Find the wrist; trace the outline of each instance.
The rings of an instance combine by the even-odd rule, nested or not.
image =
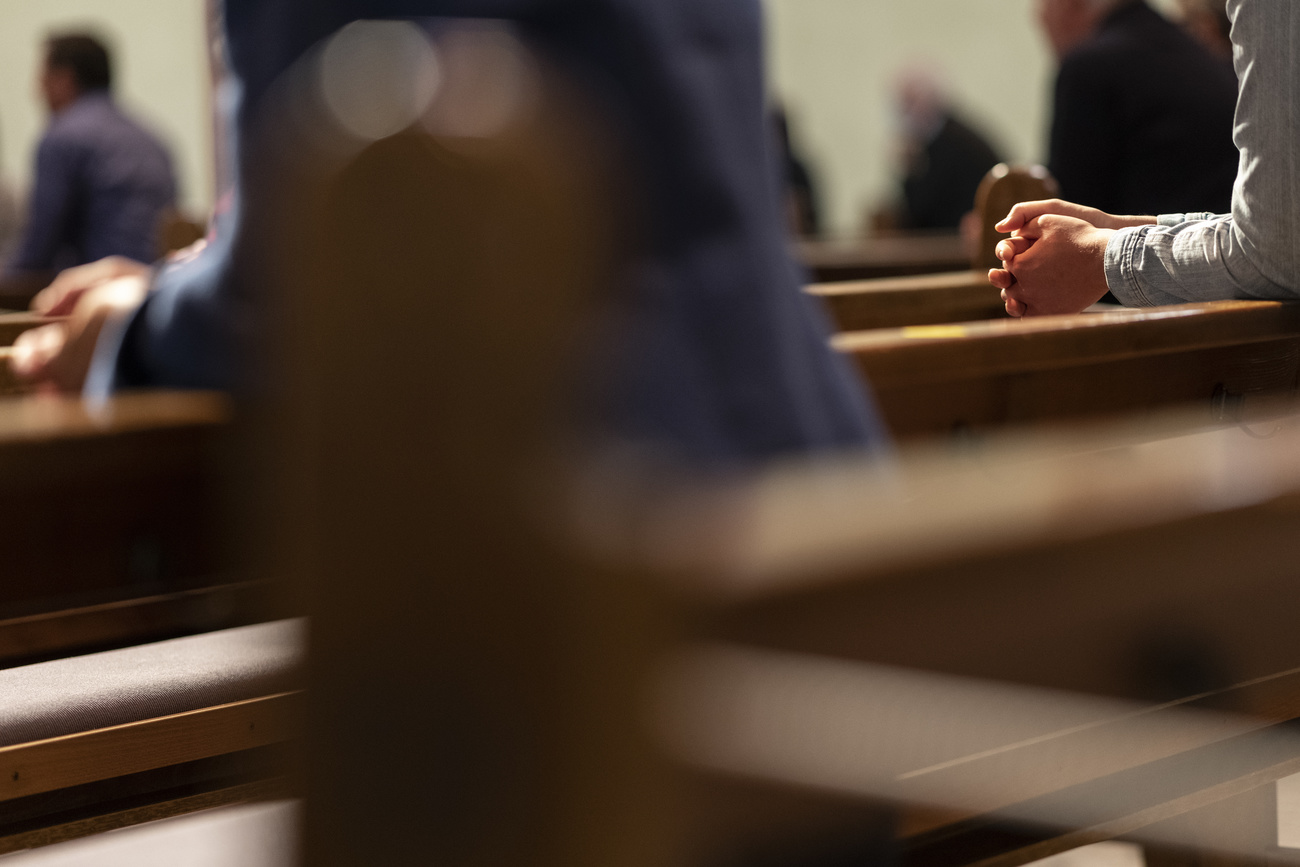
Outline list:
[[[1102,228],[1117,230],[1125,228],[1136,227],[1147,225],[1155,225],[1157,222],[1157,218],[1153,216],[1114,216],[1110,224]]]

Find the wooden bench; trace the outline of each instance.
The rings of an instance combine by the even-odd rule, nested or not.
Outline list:
[[[610,730],[642,717],[603,716],[590,723],[612,739],[572,746],[598,765],[602,800],[639,804],[653,833],[684,844],[664,814],[687,822],[686,847],[701,863],[752,844],[771,852],[813,830],[818,840],[863,820],[858,804],[912,798],[945,810],[910,815],[904,851],[909,865],[1018,864],[1093,841],[1123,836],[1164,847],[1216,844],[1234,856],[1275,856],[1255,820],[1271,807],[1270,783],[1300,769],[1300,740],[1271,725],[1300,716],[1296,648],[1260,637],[1284,635],[1298,591],[1290,579],[1300,476],[1300,420],[1293,419],[1264,445],[1236,430],[1150,442],[1150,431],[1128,430],[988,449],[980,456],[905,455],[900,472],[863,463],[775,471],[728,495],[736,507],[716,514],[730,530],[725,537],[698,533],[703,512],[650,514],[662,545],[681,554],[675,538],[716,540],[693,560],[674,557],[673,604],[658,615],[602,605],[566,625],[575,645],[559,655],[575,665],[592,636],[604,646],[603,664],[568,672],[595,693],[533,697],[558,712],[572,700],[582,709],[629,674],[614,661],[638,665],[658,658],[659,642],[635,651],[668,612],[694,611],[667,686],[669,717],[680,728],[663,739],[682,761],[709,770],[686,789],[705,792],[693,817],[649,809],[664,792],[642,763],[638,737]],[[1153,626],[1179,626],[1189,647],[1231,652],[1224,685],[1155,705],[1142,661]],[[415,820],[440,794],[365,788],[377,807],[354,814],[330,836],[354,830],[388,853],[394,831],[424,848],[466,838],[444,823]],[[452,722],[467,704],[448,717],[421,717],[399,749],[418,779],[428,750],[506,748],[514,761],[551,746],[513,741],[527,730],[462,728]],[[562,584],[626,602],[647,589],[601,587],[568,572]],[[329,762],[354,767],[356,752],[387,755],[393,745],[347,740]],[[505,786],[498,809],[512,814],[518,780],[505,766],[479,784]],[[569,817],[581,840],[604,839],[600,812]],[[646,840],[617,826],[628,863],[647,863]],[[460,607],[434,612],[423,642],[467,613]],[[503,640],[501,628],[484,622],[451,641]],[[465,660],[461,699],[488,662]],[[347,642],[356,653],[373,655],[368,632]],[[529,707],[507,700],[496,712],[518,715]],[[408,775],[385,763],[381,774],[400,783]],[[414,680],[386,706],[406,705]],[[894,740],[844,739],[855,730]],[[1217,840],[1196,839],[1195,829],[1215,828]],[[644,686],[618,693],[645,702]],[[935,725],[941,710],[958,722]],[[1148,566],[1166,560],[1167,575]]]
[[[889,797],[914,799],[995,831],[1033,819],[1034,855],[1100,835],[1151,833],[1160,820],[1257,793],[1292,767],[1300,749],[1231,754],[1223,766],[1202,752],[1293,717],[1295,580],[1300,443],[1294,423],[1265,431],[1223,430],[1171,439],[1146,426],[1116,434],[988,444],[975,455],[938,450],[886,464],[844,461],[774,467],[754,478],[682,484],[660,465],[555,453],[556,408],[573,361],[574,323],[600,286],[598,219],[574,176],[573,140],[551,134],[562,107],[539,88],[531,112],[491,142],[439,142],[414,129],[359,150],[307,194],[287,242],[286,302],[305,313],[287,324],[288,381],[274,454],[287,493],[273,538],[281,564],[312,600],[311,683],[306,699],[304,862],[312,864],[496,863],[640,867],[735,853],[737,827],[770,851],[812,814],[819,835],[842,824],[826,789],[856,817]],[[859,717],[817,715],[821,698],[848,701],[853,683],[877,690],[883,669],[921,669],[959,684],[994,680],[1050,714],[1013,731],[975,730],[986,743],[954,753],[932,728],[898,724],[906,740],[837,744],[817,738],[827,720],[851,736]],[[737,667],[700,701],[668,702],[719,643],[760,663],[760,677],[807,662],[779,703],[726,704],[756,680]],[[913,824],[958,840],[961,853],[933,857],[935,865],[1026,858],[1027,844],[978,836],[952,818]],[[1235,716],[1166,714],[1171,726],[1113,739],[1108,726],[1155,712],[1168,689],[1174,699],[1234,697]],[[1135,799],[1099,822],[1054,804],[1027,814],[1018,806],[1096,782]],[[808,807],[760,813],[739,799],[698,799],[700,781],[721,779],[745,790],[772,786]],[[1171,759],[1212,773],[1155,793],[1118,778]],[[372,286],[373,327],[356,336],[355,287]],[[1168,648],[1175,659],[1206,660],[1186,690]],[[958,729],[979,710],[940,692],[941,706],[964,710]],[[898,718],[905,724],[925,719],[915,703]],[[359,342],[346,357],[336,349],[345,334]],[[881,762],[903,756],[906,779]],[[1232,850],[1257,854],[1257,838]]]
[[[79,400],[45,396],[0,400],[0,521],[9,530],[0,597],[0,853],[283,791],[282,743],[289,737],[294,671],[301,665],[300,624],[258,624],[276,612],[274,590],[231,553],[223,511],[232,491],[233,450],[228,401],[221,396],[195,393],[139,393],[89,408]]]
[[[1300,746],[1269,728],[1295,717],[1300,650],[1290,638],[1298,597],[1300,438],[1296,424],[1170,438],[1188,419],[1109,434],[990,442],[974,456],[940,448],[885,464],[852,461],[775,467],[755,478],[683,484],[659,464],[553,455],[555,407],[572,348],[571,318],[596,286],[567,270],[586,255],[589,235],[565,183],[516,185],[500,197],[492,168],[517,172],[547,151],[523,131],[478,152],[478,161],[429,159],[440,147],[412,131],[363,150],[330,181],[298,240],[314,251],[288,291],[311,313],[291,322],[297,386],[283,404],[289,510],[278,541],[296,554],[294,578],[312,591],[305,856],[312,865],[439,862],[604,865],[716,864],[753,843],[768,852],[807,833],[854,832],[891,797],[950,812],[912,818],[908,854],[914,864],[1016,863],[1105,836],[1149,835],[1166,846],[1201,842],[1157,826],[1266,795],[1274,779],[1295,772]],[[992,680],[1046,712],[1007,732],[1004,714],[957,750],[923,720],[937,704],[901,706],[891,740],[852,737],[885,674],[866,665],[917,670],[979,691]],[[382,317],[363,348],[345,358],[331,348],[352,329],[354,286],[367,278]],[[758,667],[732,666],[696,699],[665,701],[720,643]],[[1242,341],[1290,340],[1290,307],[1242,308]],[[743,692],[775,670],[796,673],[771,702]],[[1228,716],[1177,713],[1168,700],[1235,702]],[[1147,339],[1186,312],[1123,323]],[[1072,789],[1099,785],[1104,809],[1085,816]],[[1222,843],[1238,856],[1263,853],[1268,841],[1260,837]],[[482,239],[510,238],[509,255],[474,256]],[[1257,735],[1267,743],[1217,760],[1211,752]],[[938,706],[965,709],[955,732],[978,710],[939,693]],[[953,848],[940,853],[922,833],[942,835]]]
[[[837,329],[844,332],[1005,318],[1005,307],[998,290],[989,283],[986,270],[976,271],[965,270],[942,274],[932,274],[838,283],[821,283],[808,286],[805,291],[821,300],[826,306]]]
[[[758,675],[711,679],[718,692],[696,691],[695,732],[701,720],[735,720],[696,740],[692,756],[718,768],[809,789],[868,797],[933,803],[955,812],[910,820],[906,842],[909,862],[919,864],[1022,863],[1095,840],[1129,836],[1167,846],[1216,844],[1267,856],[1276,843],[1270,783],[1300,769],[1300,741],[1287,725],[1300,715],[1300,653],[1288,637],[1295,604],[1296,521],[1300,518],[1300,419],[1288,418],[1265,433],[1223,430],[1141,443],[1157,432],[1139,425],[1105,435],[996,442],[980,456],[933,453],[905,457],[900,468],[829,466],[807,476],[791,470],[760,481],[734,512],[761,517],[744,532],[731,527],[732,553],[711,552],[699,571],[717,575],[705,600],[712,614],[693,620],[692,634],[733,647],[774,649],[784,688],[748,694],[737,684],[762,683]],[[1145,702],[1111,707],[1067,695],[999,689],[990,680]],[[892,666],[960,676],[938,685]],[[858,731],[870,746],[854,748],[837,733]],[[709,538],[696,512],[688,537]],[[868,661],[885,669],[829,663],[836,659]],[[780,672],[792,661],[807,683]],[[882,723],[875,697],[895,715]]]
[[[1038,424],[1143,412],[1180,403],[1199,404],[1202,419],[1226,423],[1249,419],[1294,396],[1300,374],[1300,306],[1276,302],[1228,301],[1016,321],[1009,320],[840,334],[833,338],[834,347],[852,356],[873,388],[892,433],[903,439],[979,431],[1006,424]]]
[[[230,480],[229,406],[216,395],[180,393],[124,395],[93,411],[75,399],[41,396],[0,400],[0,526],[5,527],[5,580],[0,583],[0,665],[244,623],[262,609],[262,589],[234,571],[231,547],[218,520]]]
[[[925,273],[911,272],[913,276],[834,282],[819,280],[806,288],[807,292],[825,302],[838,330],[849,331],[1004,318],[1005,310],[999,291],[988,283],[987,271],[999,265],[994,251],[998,242],[1006,236],[993,228],[1017,202],[1053,197],[1057,191],[1055,180],[1041,166],[1012,167],[1002,164],[989,171],[977,193],[975,211],[979,216],[981,236],[970,269],[948,273]]]
[[[857,240],[831,241],[798,241],[795,256],[808,269],[814,282],[820,284],[952,271],[966,268],[970,258],[960,236],[955,233],[920,232],[889,235]]]
[[[285,620],[0,670],[0,854],[165,817],[285,793],[283,744],[292,735],[305,628],[302,622]]]

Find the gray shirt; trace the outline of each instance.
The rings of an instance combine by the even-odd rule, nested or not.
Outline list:
[[[1292,0],[1228,0],[1228,11],[1233,23],[1234,63],[1240,84],[1233,139],[1242,154],[1230,215],[1190,214],[1161,216],[1158,225],[1119,230],[1107,246],[1105,261],[1107,283],[1117,298],[1128,306],[1145,306],[1227,298],[1300,299],[1300,138],[1300,4]]]

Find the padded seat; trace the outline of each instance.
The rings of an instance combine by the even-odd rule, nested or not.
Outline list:
[[[292,690],[298,686],[297,677],[305,654],[306,620],[287,620],[219,631],[128,648],[62,659],[0,671],[0,747],[30,742],[166,716]]]

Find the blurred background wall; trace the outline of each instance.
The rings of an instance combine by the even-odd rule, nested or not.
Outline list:
[[[890,84],[902,67],[920,62],[933,67],[948,84],[956,106],[1009,160],[1041,161],[1045,156],[1053,60],[1037,28],[1033,0],[767,0],[769,56],[773,94],[788,107],[794,141],[817,180],[828,234],[854,234],[868,212],[890,196],[897,181],[893,147],[897,128]]]
[[[817,180],[829,234],[856,234],[866,213],[888,200],[896,181],[894,142],[897,127],[890,92],[892,79],[902,67],[919,61],[934,67],[949,83],[957,107],[1012,161],[1041,161],[1044,155],[1053,62],[1034,22],[1034,0],[764,0],[768,15],[769,57],[773,93],[788,106],[795,140]],[[182,185],[182,205],[202,216],[212,204],[210,115],[204,47],[203,0],[0,0],[0,170],[23,191],[27,189],[33,149],[46,119],[34,96],[34,78],[41,38],[48,30],[89,23],[110,37],[117,48],[119,98],[163,135],[175,152]]]
[[[44,35],[52,29],[66,29],[88,24],[111,41],[115,57],[115,90],[120,101],[161,136],[171,148],[177,164],[182,208],[205,217],[212,203],[211,132],[203,0],[0,0],[0,171],[24,194],[29,186],[34,149],[46,122],[46,111],[36,98],[36,74]]]

